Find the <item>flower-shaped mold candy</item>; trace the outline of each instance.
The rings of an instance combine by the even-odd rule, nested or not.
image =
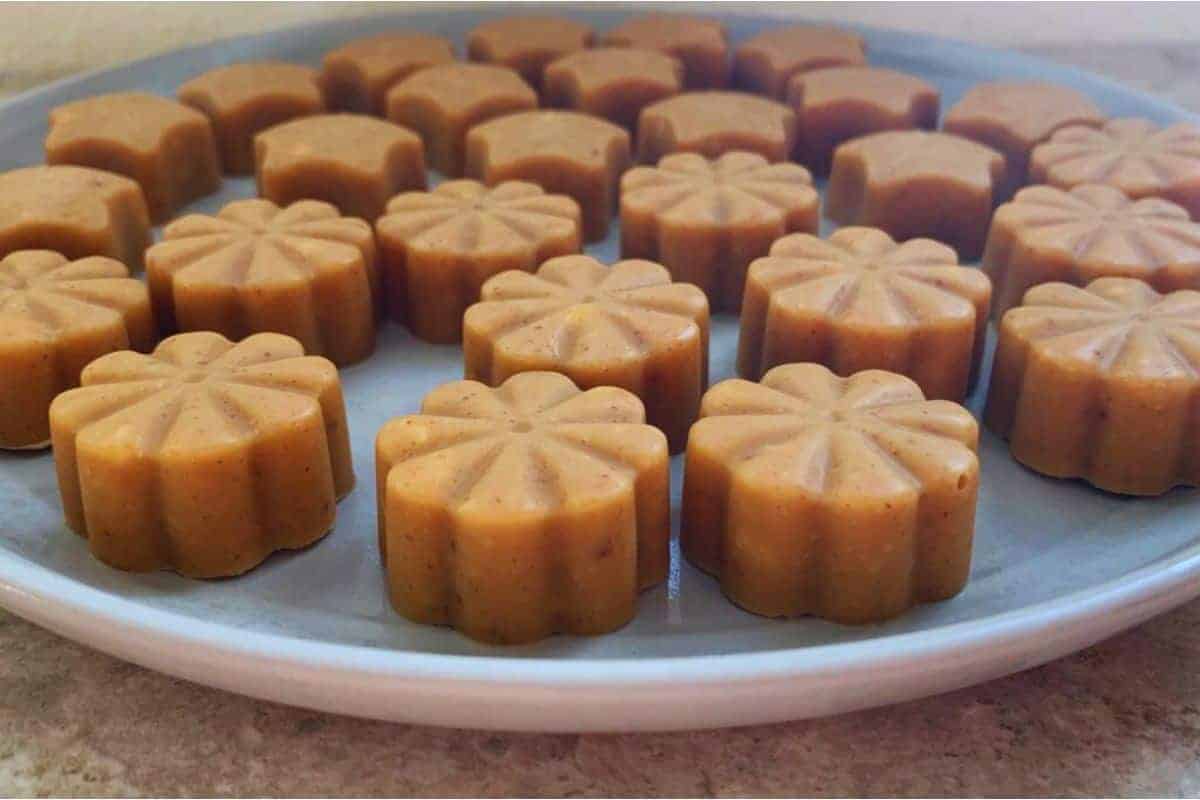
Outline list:
[[[141,269],[145,249],[151,241],[150,221],[143,193],[136,182],[120,175],[91,168],[61,165],[28,167],[0,173],[0,254],[25,249],[43,249],[56,251],[73,260],[94,254],[118,259],[132,270]]]
[[[48,408],[56,394],[78,385],[80,372],[86,364],[104,353],[127,349],[148,350],[157,338],[146,285],[130,277],[126,266],[107,257],[88,257],[73,262],[53,251],[31,250],[12,253],[0,261],[0,449],[40,448],[49,444]]]
[[[1046,142],[1035,148],[1030,163],[1029,182],[1044,183],[1067,189],[1082,183],[1101,183],[1114,186],[1133,198],[1162,197],[1183,206],[1194,219],[1200,219],[1200,129],[1189,123],[1179,123],[1163,128],[1143,119],[1125,118],[1111,120],[1098,129],[1075,126],[1060,129]]]
[[[180,101],[199,110],[209,117],[216,135],[217,146],[224,172],[237,175],[251,174],[254,169],[254,137],[257,132],[293,118],[324,112],[325,105],[316,70],[306,66],[279,62],[256,62],[227,65],[211,70],[184,83],[176,93]]]
[[[454,63],[424,69],[397,84],[387,95],[387,117],[418,132],[424,141],[430,166],[449,177],[462,176],[464,168],[466,135],[469,129],[478,124],[503,115],[538,108],[538,95],[514,70],[495,65]]]
[[[446,344],[462,339],[462,317],[467,307],[479,300],[482,284],[495,274],[512,269],[532,271],[552,257],[579,252],[581,244],[581,219],[578,205],[567,195],[549,195],[533,183],[511,181],[489,188],[475,181],[461,180],[441,183],[433,192],[401,194],[392,200],[376,227],[383,276],[388,295],[387,308],[394,319],[405,322],[418,338]]]
[[[669,55],[653,50],[605,47],[579,51],[556,60],[546,67],[543,78],[543,92],[548,106],[572,109],[608,119],[633,131],[642,107],[679,93],[683,85],[683,68],[681,63]]]
[[[322,60],[320,83],[330,109],[382,116],[385,112],[385,98],[389,89],[413,73],[426,67],[453,62],[454,55],[452,43],[443,37],[413,32],[388,32],[351,41],[327,53]]]
[[[984,346],[991,290],[989,279],[979,270],[958,266],[953,249],[929,239],[916,239],[898,244],[881,230],[847,226],[825,240],[801,233],[786,237],[773,244],[769,256],[753,263],[749,270],[739,338],[738,373],[755,379],[773,366],[793,362],[820,362],[843,376],[867,369],[884,369],[911,377],[930,398],[961,400],[973,381]]]
[[[840,224],[863,225],[882,228],[898,240],[926,236],[948,243],[965,259],[977,258],[982,251],[1005,162],[1000,152],[962,137],[938,132],[916,131],[887,131],[850,140],[836,148],[826,196],[826,214]]]
[[[259,195],[280,205],[286,205],[302,199],[322,200],[334,204],[343,214],[373,221],[383,212],[389,198],[401,191],[426,188],[426,180],[423,145],[419,136],[404,127],[363,115],[351,114],[330,114],[304,117],[274,126],[255,136],[256,178]]]
[[[605,34],[603,40],[606,45],[658,50],[679,60],[685,68],[684,86],[689,89],[724,89],[729,83],[728,38],[724,25],[718,20],[695,16],[651,13],[629,18]]]
[[[188,215],[165,227],[162,241],[147,251],[147,277],[158,320],[165,331],[213,330],[235,339],[266,330],[297,337],[308,353],[327,356],[339,365],[364,359],[374,348],[376,311],[379,295],[373,236],[370,226],[360,219],[340,217],[334,206],[316,201],[301,201],[283,209],[267,200],[255,199],[231,202],[216,216]]]
[[[1137,279],[1101,278],[1082,288],[1063,283],[1044,283],[1027,291],[1022,305],[1007,312],[1001,322],[985,417],[986,426],[1009,440],[1014,459],[1049,476],[1081,478],[1106,491],[1137,495],[1158,495],[1177,485],[1200,485],[1200,441],[1195,412],[1200,391],[1200,292],[1183,290],[1163,295]]]
[[[566,18],[553,16],[514,16],[484,22],[470,31],[467,42],[468,58],[473,61],[499,64],[515,70],[532,86],[540,91],[544,67],[559,57],[591,46],[595,35],[590,27]]]
[[[55,107],[49,115],[50,129],[45,141],[47,164],[70,164],[107,170],[130,177],[141,186],[152,219],[159,223],[193,200],[212,193],[219,188],[221,177],[213,131],[208,119],[198,111],[169,99],[141,92],[126,92],[94,96]]]
[[[792,232],[817,232],[819,221],[819,198],[807,169],[792,163],[771,164],[757,154],[733,151],[713,160],[687,153],[665,156],[656,167],[636,167],[621,176],[621,257],[651,259],[668,267],[674,279],[695,284],[705,291],[712,309],[733,311],[740,307],[746,270],[752,260],[767,254],[773,240]]]
[[[568,194],[579,203],[583,217],[583,229],[586,242],[604,238],[617,207],[619,177],[630,164],[630,137],[624,129],[610,122],[577,112],[546,110],[522,112],[501,117],[476,126],[468,132],[466,144],[466,175],[491,185],[510,180],[524,180],[536,183],[549,192]]]
[[[718,578],[727,597],[749,612],[774,617],[813,615],[844,623],[869,623],[894,617],[916,604],[947,599],[961,591],[968,579],[979,477],[977,423],[966,409],[947,401],[926,400],[912,380],[876,369],[841,379],[816,364],[790,364],[772,369],[759,384],[735,379],[718,384],[705,395],[700,419],[692,428],[686,457],[680,542],[687,560]]]
[[[736,49],[734,59],[734,82],[738,87],[761,94],[782,99],[786,93],[788,81],[796,74],[807,71],[840,66],[858,66],[866,64],[865,46],[861,36],[840,29],[818,26],[794,25],[770,29],[744,42]]]
[[[633,617],[638,592],[665,579],[669,561],[670,512],[668,447],[661,432],[645,424],[642,405],[632,394],[610,386],[582,392],[565,376],[544,371],[515,375],[496,390],[470,380],[444,384],[425,397],[420,414],[393,419],[378,433],[376,449],[380,545],[392,604],[400,614],[416,622],[451,625],[475,639],[496,643],[530,642],[555,633],[599,634],[618,629]]]
[[[648,422],[665,431],[673,453],[682,449],[707,382],[708,306],[704,293],[691,284],[672,283],[667,269],[649,261],[627,260],[608,267],[587,256],[566,256],[547,260],[535,274],[513,270],[495,276],[482,286],[482,301],[467,309],[463,322],[465,377],[497,386],[515,373],[542,370],[562,372],[582,387],[617,386],[635,393],[645,405]]]
[[[236,344],[213,332],[195,332],[167,338],[149,355],[123,351],[101,357],[84,368],[81,387],[59,394],[50,409],[51,432],[61,497],[68,525],[87,540],[94,556],[115,568],[132,571],[169,569],[191,577],[231,576],[250,570],[276,550],[303,548],[325,535],[334,523],[336,499],[351,491],[354,482],[343,399],[335,366],[321,357],[306,357],[298,341],[278,334],[257,334]]]
[[[675,152],[695,152],[712,159],[734,149],[755,152],[772,161],[787,161],[791,156],[797,136],[797,125],[795,113],[784,104],[745,93],[724,91],[685,92],[647,106],[638,117],[637,158],[643,163],[655,163],[664,155]]]
[[[1159,198],[1130,199],[1114,187],[1084,183],[1068,191],[1045,185],[1023,188],[1012,201],[997,209],[991,225],[982,265],[994,283],[993,315],[998,318],[1009,308],[1018,305],[1027,289],[1041,283],[1060,281],[1082,286],[1099,277],[1124,276],[1140,278],[1159,290],[1168,292],[1184,288],[1200,289],[1200,223],[1193,222],[1184,208]]]

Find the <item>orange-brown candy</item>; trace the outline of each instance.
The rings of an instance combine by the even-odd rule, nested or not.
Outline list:
[[[180,101],[199,110],[209,117],[213,127],[223,168],[226,173],[238,175],[252,174],[254,167],[253,137],[260,131],[293,118],[324,112],[325,104],[317,72],[310,67],[280,62],[255,62],[228,65],[211,70],[184,83],[176,93]]]
[[[961,592],[969,576],[979,476],[977,423],[966,409],[948,401],[926,400],[915,383],[899,375],[873,369],[842,379],[817,364],[790,364],[772,369],[760,383],[728,379],[705,394],[700,419],[692,428],[686,456],[680,541],[687,560],[718,578],[727,597],[747,611],[770,617],[816,616],[843,623],[858,624],[887,620],[918,604],[947,599]]]
[[[104,353],[131,348],[148,351],[157,337],[146,285],[130,277],[126,266],[110,258],[94,256],[70,262],[59,253],[43,250],[15,251],[0,261],[0,449],[40,448],[49,444],[48,408],[56,394],[78,385],[80,372],[86,364]]]
[[[514,69],[532,86],[540,91],[542,84],[542,73],[547,64],[563,55],[590,47],[595,35],[590,27],[566,18],[551,16],[513,16],[485,22],[474,28],[468,35],[467,47],[469,59],[473,61],[495,63]]]
[[[1161,197],[1184,207],[1194,219],[1200,219],[1200,128],[1185,122],[1161,128],[1144,119],[1124,118],[1111,120],[1098,129],[1075,126],[1060,129],[1046,142],[1036,147],[1031,158],[1029,179],[1031,183],[1044,183],[1067,189],[1083,183],[1101,183],[1113,186],[1133,198]]]
[[[383,116],[386,107],[385,98],[389,89],[416,71],[435,65],[454,62],[454,54],[451,42],[443,37],[413,32],[388,32],[351,41],[328,53],[323,57],[320,81],[329,109]]]
[[[829,172],[834,149],[842,142],[868,134],[887,130],[932,129],[936,127],[941,95],[936,87],[917,77],[893,70],[871,67],[835,67],[797,74],[788,82],[787,101],[797,115],[798,138],[795,158],[823,176]]]
[[[336,368],[324,358],[306,357],[298,341],[278,334],[258,334],[236,344],[213,332],[194,332],[167,338],[149,355],[122,350],[96,359],[83,370],[80,387],[58,395],[50,409],[50,423],[60,492],[68,526],[85,538],[94,557],[115,568],[138,572],[167,569],[189,576],[205,578],[237,575],[254,568],[275,550],[304,548],[325,535],[334,523],[336,499],[351,491],[354,482],[344,406]]]
[[[539,184],[549,192],[567,194],[580,203],[585,241],[594,241],[604,238],[617,207],[619,177],[630,164],[630,137],[624,129],[610,122],[577,112],[563,111],[529,111],[501,117],[476,126],[467,134],[465,174],[491,185],[510,180],[525,180]]]
[[[675,152],[695,152],[712,159],[734,149],[756,152],[772,162],[789,160],[795,145],[797,131],[795,114],[782,103],[738,92],[704,91],[684,93],[653,104],[643,109],[638,122],[638,159],[643,163],[656,163],[662,156]]]
[[[746,269],[751,261],[767,253],[772,242],[790,232],[816,232],[819,224],[819,198],[807,169],[792,163],[769,164],[761,155],[733,150],[712,161],[694,153],[666,155],[655,167],[636,167],[623,174],[621,184],[621,253],[623,258],[644,258],[664,264],[676,280],[696,284],[706,293],[711,307],[722,311],[740,308]]]
[[[1085,95],[1071,88],[1035,81],[1000,81],[976,84],[947,112],[943,126],[944,130],[979,142],[1000,151],[1006,158],[1006,171],[998,198],[1007,199],[1025,182],[1031,152],[1036,145],[1047,139],[1057,130],[1066,126],[1080,125],[1093,127],[1101,125],[1106,120],[1100,109]]]
[[[343,214],[373,221],[383,212],[389,198],[401,191],[426,188],[426,178],[422,141],[415,133],[398,125],[363,115],[347,114],[327,114],[300,118],[265,130],[255,136],[257,188],[260,196],[283,206],[304,199],[323,200],[336,206]]]
[[[60,165],[27,167],[0,173],[0,254],[25,249],[43,249],[57,251],[72,260],[98,254],[117,259],[133,270],[141,270],[144,251],[151,241],[150,221],[143,193],[137,183],[128,178],[105,171],[82,167]]]
[[[610,385],[630,390],[645,403],[648,422],[665,431],[673,453],[682,449],[707,381],[708,305],[703,293],[691,284],[674,283],[663,266],[639,259],[619,262],[610,268],[588,256],[563,256],[546,261],[535,275],[519,270],[500,273],[483,285],[481,302],[469,307],[463,321],[465,376],[496,386],[518,372],[549,370],[564,373],[583,388]]]
[[[771,97],[784,98],[788,83],[794,74],[828,67],[866,65],[865,45],[862,38],[856,34],[831,27],[796,25],[769,29],[739,45],[735,51],[733,71],[735,86]]]
[[[679,61],[658,51],[627,48],[596,48],[573,53],[556,60],[546,67],[543,77],[543,90],[548,106],[572,109],[608,119],[631,130],[635,128],[640,111],[645,106],[680,92],[682,88],[683,68]]]
[[[133,178],[142,189],[152,220],[160,222],[191,201],[217,191],[221,180],[213,131],[207,118],[195,110],[166,98],[139,92],[127,92],[95,96],[62,105],[52,109],[49,117],[50,129],[45,141],[47,164],[70,164],[106,170]]]
[[[394,86],[387,98],[387,117],[418,132],[424,141],[430,166],[447,176],[455,177],[463,175],[467,131],[475,125],[503,115],[538,108],[538,95],[514,70],[499,66],[464,63],[453,63],[422,70]]]
[[[929,239],[915,239],[899,244],[881,230],[847,226],[826,240],[800,233],[776,241],[768,257],[753,262],[748,273],[739,340],[738,373],[746,378],[757,378],[772,367],[791,362],[818,362],[845,376],[867,369],[883,369],[909,376],[930,398],[960,400],[964,397],[982,357],[991,291],[989,279],[979,270],[959,266],[953,249]]]
[[[837,223],[880,227],[898,240],[927,236],[952,245],[963,259],[977,258],[982,251],[999,183],[1003,178],[1004,158],[999,152],[965,138],[938,132],[913,131],[890,131],[870,135],[845,142],[836,149],[826,196],[826,214]]]
[[[603,41],[608,45],[658,50],[679,60],[685,68],[684,84],[687,89],[724,89],[729,83],[728,42],[725,26],[718,20],[694,16],[650,13],[629,18],[605,34]]]
[[[325,355],[339,365],[360,361],[372,352],[375,342],[375,310],[380,292],[371,227],[361,219],[341,217],[333,206],[319,201],[300,201],[283,209],[268,200],[254,199],[231,202],[216,216],[188,215],[165,227],[162,241],[147,251],[147,278],[158,319],[165,331],[211,330],[236,339],[258,332],[272,331],[296,337],[310,354]]]
[[[1040,283],[1059,281],[1081,286],[1103,276],[1139,277],[1163,293],[1184,288],[1200,289],[1200,224],[1193,222],[1184,208],[1157,197],[1133,201],[1114,187],[1096,184],[1081,184],[1068,192],[1049,186],[1032,186],[1019,191],[1013,201],[999,207],[993,218],[982,262],[995,287],[994,315],[998,318],[1009,308],[1018,305],[1026,290]]]
[[[633,619],[638,591],[665,580],[670,556],[669,458],[663,433],[645,424],[642,404],[630,393],[611,386],[582,391],[563,375],[545,372],[517,374],[495,389],[470,380],[444,384],[425,397],[420,414],[393,419],[380,431],[376,443],[380,546],[391,601],[398,613],[418,623],[451,625],[472,638],[493,643],[531,642],[556,633],[592,635],[613,631]]]
[[[1158,495],[1177,485],[1200,485],[1200,443],[1195,422],[1200,378],[1200,292],[1183,290],[1164,295],[1133,278],[1101,278],[1082,288],[1063,283],[1045,283],[1028,290],[1023,305],[1009,310],[1001,321],[985,417],[988,427],[1009,440],[1013,457],[1030,468],[1049,476],[1083,479],[1106,491],[1137,495]]]

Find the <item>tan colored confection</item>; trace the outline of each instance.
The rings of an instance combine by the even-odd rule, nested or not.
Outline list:
[[[141,92],[127,92],[94,96],[57,106],[49,115],[50,129],[45,141],[47,164],[69,164],[100,169],[128,176],[137,182],[142,189],[152,220],[160,222],[191,201],[214,192],[219,188],[221,179],[213,130],[207,118],[195,110],[169,99]]]
[[[606,34],[603,39],[604,44],[657,50],[678,59],[684,65],[685,73],[684,84],[687,89],[723,89],[729,84],[728,39],[724,25],[719,20],[695,16],[651,13],[629,18]]]
[[[936,128],[940,104],[940,93],[936,87],[915,76],[893,70],[871,67],[834,67],[796,74],[788,83],[787,102],[796,113],[798,133],[796,159],[821,175],[829,173],[834,149],[844,141],[880,131]]]
[[[351,491],[354,483],[345,411],[336,367],[324,358],[306,356],[298,341],[278,334],[257,334],[236,344],[213,332],[194,332],[167,338],[149,356],[126,350],[101,357],[83,369],[82,386],[59,395],[49,410],[55,461],[66,522],[86,540],[94,557],[115,568],[138,572],[166,569],[197,578],[232,576],[249,571],[276,550],[304,548],[325,535],[334,523],[336,500]]]
[[[543,77],[543,90],[547,106],[572,109],[608,119],[633,131],[642,107],[679,93],[683,86],[683,68],[681,62],[658,51],[628,48],[603,47],[576,52],[556,60],[546,67]]]
[[[501,66],[465,63],[452,63],[422,70],[394,86],[387,96],[387,117],[418,132],[423,138],[430,166],[449,178],[463,175],[465,156],[465,143],[468,130],[479,123],[511,113],[537,109],[538,95],[515,71]]]
[[[621,388],[601,387],[582,392],[567,378],[554,372],[516,374],[496,390],[471,380],[444,384],[425,397],[420,414],[396,418],[383,427],[376,440],[380,546],[392,605],[403,616],[420,623],[451,625],[478,641],[507,644],[531,642],[556,633],[592,635],[614,631],[633,619],[638,591],[665,580],[670,556],[669,458],[663,433],[645,424],[641,401]]]
[[[820,202],[808,170],[794,163],[769,163],[760,155],[734,150],[711,161],[697,154],[683,153],[665,156],[656,167],[636,167],[623,174],[621,184],[621,254],[623,258],[644,258],[664,264],[675,280],[698,285],[706,294],[714,310],[737,310],[741,303],[746,270],[753,259],[766,255],[773,241],[789,233],[818,231]]]
[[[257,332],[274,331],[296,337],[310,354],[326,356],[341,366],[361,360],[374,351],[375,320],[380,294],[372,230],[362,219],[340,217],[334,206],[318,201],[301,201],[282,209],[268,200],[252,199],[230,202],[216,216],[188,215],[163,228],[163,240],[147,251],[147,279],[158,319],[164,331],[215,331],[236,340]]]
[[[117,259],[134,271],[142,269],[144,251],[151,241],[150,221],[143,193],[135,181],[110,172],[83,167],[61,165],[27,167],[0,173],[0,254],[25,249],[46,249],[61,253],[71,260],[97,254]]]
[[[566,18],[553,16],[512,16],[482,23],[469,32],[467,42],[468,58],[473,61],[499,64],[514,69],[532,86],[540,91],[542,84],[542,74],[546,65],[563,55],[590,47],[594,39],[594,33],[590,27]]]
[[[709,317],[707,299],[695,285],[673,282],[663,266],[642,260],[619,261],[610,268],[585,255],[558,257],[545,262],[535,275],[518,270],[501,273],[483,285],[481,302],[469,307],[463,321],[465,377],[497,385],[519,372],[546,370],[564,373],[583,389],[606,385],[622,387],[640,397],[646,408],[647,421],[665,432],[673,453],[685,445],[688,427],[695,418],[707,380]]]
[[[976,142],[949,134],[923,131],[890,131],[870,135],[846,142],[836,148],[826,196],[826,214],[841,225],[862,225],[882,228],[898,240],[926,236],[952,245],[963,259],[977,258],[982,252],[999,182],[1003,177],[1004,159],[1000,153]]]
[[[646,107],[639,116],[637,145],[639,162],[654,164],[664,155],[676,152],[695,152],[712,159],[734,149],[758,153],[770,161],[787,161],[794,150],[797,133],[795,113],[781,103],[739,92],[704,91],[684,93]]]
[[[391,317],[406,323],[417,338],[440,343],[459,342],[462,337],[462,318],[466,308],[479,300],[481,287],[491,276],[515,268],[532,272],[549,258],[579,252],[581,245],[581,216],[577,202],[568,196],[546,194],[537,184],[515,181],[502,183],[490,188],[469,179],[441,183],[432,193],[405,193],[394,198],[375,227]]]
[[[476,126],[466,135],[466,175],[491,185],[510,180],[523,180],[537,183],[549,192],[566,194],[578,201],[583,217],[583,231],[586,242],[605,238],[611,219],[617,208],[619,177],[630,165],[630,137],[624,129],[608,121],[572,111],[529,111],[505,116]]]
[[[1106,120],[1104,114],[1086,95],[1067,87],[1035,81],[1000,81],[976,84],[947,112],[943,125],[945,131],[977,141],[1001,152],[1006,158],[1006,171],[998,197],[1006,200],[1025,182],[1031,153],[1034,147],[1047,139],[1059,128],[1080,125],[1097,128]]]
[[[1185,289],[1164,295],[1133,278],[1101,278],[1082,288],[1063,283],[1045,283],[1028,290],[1021,306],[1007,311],[1001,322],[984,420],[990,429],[1009,440],[1013,458],[1036,471],[1054,477],[1081,478],[1106,491],[1137,495],[1158,495],[1177,485],[1200,485],[1200,443],[1195,411],[1200,390],[1200,292]]]
[[[1124,118],[1107,121],[1100,129],[1075,126],[1060,129],[1046,142],[1036,147],[1031,158],[1029,182],[1044,183],[1067,189],[1083,183],[1101,183],[1114,186],[1133,198],[1161,197],[1184,207],[1194,219],[1200,220],[1200,128],[1185,122],[1161,128],[1144,119]]]
[[[53,251],[28,250],[11,253],[0,261],[0,449],[40,448],[49,444],[48,408],[56,394],[78,385],[80,372],[87,363],[106,353],[130,348],[148,351],[157,338],[149,297],[144,283],[130,277],[126,266],[110,258],[94,256],[72,261]]]
[[[180,101],[199,110],[209,117],[216,135],[218,149],[224,171],[229,174],[242,175],[251,174],[255,168],[253,140],[256,133],[287,120],[324,112],[325,105],[317,71],[307,66],[278,62],[254,62],[228,65],[211,70],[184,83],[176,93]]]
[[[959,266],[953,249],[929,239],[914,239],[898,244],[882,230],[846,226],[825,239],[799,233],[776,241],[767,257],[752,263],[747,278],[738,350],[738,374],[753,380],[776,365],[794,362],[819,362],[844,377],[866,369],[883,369],[913,378],[928,398],[962,400],[973,380],[983,353],[991,292],[989,279],[979,270]]]
[[[697,567],[717,577],[726,596],[747,611],[769,617],[813,616],[856,625],[890,619],[918,604],[948,599],[961,592],[969,576],[979,476],[977,423],[966,409],[949,401],[926,400],[915,383],[899,375],[873,369],[842,379],[817,364],[790,364],[772,369],[759,384],[737,379],[720,383],[705,395],[700,419],[692,428],[686,456],[680,541],[685,555]]]
[[[1083,286],[1100,277],[1123,276],[1139,278],[1163,293],[1185,288],[1200,289],[1200,223],[1193,222],[1184,208],[1159,198],[1130,199],[1114,187],[1096,184],[1081,184],[1068,192],[1048,185],[1028,187],[1018,192],[1013,201],[1000,206],[993,218],[982,262],[995,287],[994,316],[998,318],[1009,308],[1018,305],[1027,289],[1041,283],[1057,281]]]
[[[431,66],[453,62],[454,55],[452,43],[443,37],[413,32],[388,32],[351,41],[328,53],[323,57],[320,81],[328,106],[332,110],[371,114],[379,117],[385,114],[387,92],[400,81],[417,71]]]
[[[287,205],[302,199],[320,200],[333,204],[345,215],[373,221],[383,213],[389,198],[402,191],[426,188],[426,178],[423,147],[420,137],[406,128],[368,116],[353,114],[329,114],[304,117],[269,128],[255,136],[256,180],[259,195],[280,205]]]
[[[782,98],[786,95],[788,82],[797,73],[837,66],[860,66],[866,64],[865,43],[857,34],[831,27],[800,25],[771,28],[739,45],[735,51],[733,71],[735,85],[740,88],[770,97]]]

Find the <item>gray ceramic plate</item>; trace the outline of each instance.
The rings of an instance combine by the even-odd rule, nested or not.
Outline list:
[[[554,730],[634,730],[749,724],[837,712],[927,695],[1021,670],[1068,653],[1200,594],[1200,495],[1183,489],[1154,500],[1120,499],[1076,483],[1044,479],[1014,464],[1002,443],[985,433],[981,446],[983,473],[973,573],[967,589],[955,600],[922,608],[888,624],[851,628],[815,621],[770,621],[742,613],[723,599],[714,582],[677,558],[668,584],[641,597],[635,621],[617,634],[591,639],[561,637],[521,648],[482,647],[447,629],[414,626],[397,617],[386,604],[375,541],[372,441],[384,420],[415,410],[425,391],[461,376],[460,350],[416,342],[401,328],[390,326],[373,358],[343,372],[360,487],[340,505],[334,533],[307,551],[276,557],[244,578],[210,582],[189,581],[168,574],[128,575],[99,565],[61,521],[50,453],[0,456],[0,604],[35,622],[122,658],[210,685],[284,702],[364,716],[456,726]],[[317,63],[323,52],[348,39],[394,26],[435,31],[458,39],[485,14],[466,9],[295,28],[186,50],[55,84],[14,99],[0,109],[0,169],[41,162],[47,110],[65,100],[134,87],[169,95],[187,78],[224,62],[271,58]],[[1004,77],[1044,79],[1085,90],[1112,115],[1141,115],[1164,123],[1187,116],[1176,108],[1077,71],[1008,53],[921,36],[866,29],[872,62],[921,75],[941,87],[946,108],[973,82]],[[724,315],[715,319],[711,355],[714,380],[731,376],[737,320]],[[254,192],[249,180],[235,180],[194,208],[207,211]],[[620,21],[625,11],[591,8],[561,9],[604,30]],[[766,18],[725,16],[735,42],[773,23]],[[616,258],[615,235],[589,251],[604,259]],[[681,475],[677,462],[673,485],[677,501]],[[985,385],[969,404],[978,411]]]

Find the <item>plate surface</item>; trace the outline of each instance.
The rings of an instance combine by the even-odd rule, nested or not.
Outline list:
[[[618,633],[592,639],[560,637],[532,646],[500,649],[476,644],[450,630],[411,625],[388,608],[375,543],[372,443],[377,429],[392,416],[415,411],[425,391],[462,375],[459,348],[423,344],[395,325],[385,327],[375,356],[343,371],[359,487],[340,505],[334,533],[307,551],[274,557],[253,573],[236,580],[197,582],[166,574],[130,575],[106,568],[63,526],[50,453],[0,455],[0,604],[42,625],[119,657],[199,682],[276,701],[362,716],[465,727],[537,730],[623,730],[687,728],[758,723],[839,712],[927,695],[1018,671],[1072,652],[1200,594],[1200,494],[1180,489],[1152,501],[1117,498],[1076,483],[1044,479],[1015,464],[1003,444],[986,431],[981,440],[982,480],[972,577],[965,591],[952,601],[924,607],[890,623],[851,629],[813,620],[774,622],[742,613],[723,599],[715,583],[676,557],[668,584],[641,596],[636,620]],[[171,95],[178,84],[201,71],[230,61],[272,58],[317,64],[322,53],[345,40],[393,26],[439,32],[462,42],[464,32],[492,12],[463,9],[301,27],[194,48],[54,84],[10,101],[0,109],[0,170],[40,162],[47,111],[64,101],[102,92],[135,88]],[[1004,77],[1036,78],[1078,87],[1114,116],[1140,115],[1163,123],[1189,117],[1182,110],[1081,72],[1017,55],[928,37],[865,29],[872,63],[918,74],[941,87],[946,109],[974,82]],[[738,321],[723,314],[713,319],[712,379],[731,377]],[[241,178],[188,210],[214,211],[231,199],[253,195],[252,182]],[[557,9],[607,30],[628,12],[593,7]],[[725,15],[734,42],[779,21]],[[617,258],[616,235],[587,251],[607,261]],[[677,518],[681,459],[676,457],[672,481]],[[968,405],[978,413],[986,386],[981,384]]]

